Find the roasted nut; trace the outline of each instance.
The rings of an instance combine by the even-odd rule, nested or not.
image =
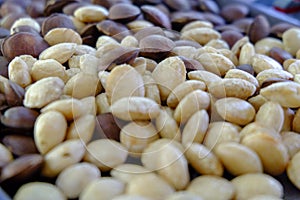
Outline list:
[[[261,15],[259,15],[255,17],[253,22],[252,23],[249,28],[249,33],[248,31],[249,38],[251,41],[251,42],[255,43],[259,40],[269,35],[270,31],[270,25],[268,21],[265,16]]]
[[[236,190],[236,198],[239,199],[244,200],[248,199],[257,195],[273,195],[273,196],[281,198],[283,195],[283,187],[279,181],[269,175],[265,174],[257,173],[249,173],[251,174],[247,174],[241,175],[231,180],[231,181],[234,186]]]
[[[1,174],[0,181],[4,183],[5,182],[9,182],[14,183],[18,182],[20,183],[25,182],[31,180],[33,176],[37,175],[41,168],[43,163],[43,158],[41,155],[37,154],[28,154],[19,157],[13,161],[12,161],[5,166],[4,167],[1,172]]]
[[[60,78],[56,77],[49,77],[40,80],[31,85],[28,89],[25,94],[24,103],[25,106],[31,108],[41,108],[44,106],[57,99],[62,95],[64,84],[62,80]]]
[[[146,20],[148,20],[153,23],[153,24],[167,29],[171,29],[171,23],[169,17],[164,13],[157,8],[153,6],[145,5],[141,7],[141,9],[144,15]]]
[[[75,164],[82,160],[86,150],[86,148],[84,144],[81,140],[77,139],[79,140],[73,139],[75,140],[68,140],[61,143],[48,152],[44,157],[44,162],[43,166],[42,171],[41,173],[46,177],[55,177],[63,170],[67,167]]]
[[[204,175],[211,175],[222,176],[224,171],[222,163],[220,161],[216,155],[203,145],[202,144],[194,143],[189,143],[191,144],[187,145],[187,149],[185,152],[185,157],[186,155],[188,161],[195,170],[200,173]]]
[[[55,186],[49,183],[41,182],[30,182],[32,183],[27,183],[20,187],[16,194],[15,193],[14,199],[19,200],[35,199],[39,199],[41,198],[45,200],[49,200],[53,199],[60,200],[66,200],[66,198],[64,194]]]
[[[138,7],[131,4],[123,3],[118,3],[120,4],[116,4],[111,7],[110,6],[108,17],[109,19],[117,21],[126,23],[134,20],[139,16],[141,12],[139,8]]]
[[[226,143],[218,144],[214,151],[218,158],[219,158],[226,169],[228,171],[235,176],[238,176],[242,174],[253,173],[258,173],[263,171],[262,163],[261,162],[259,157],[254,151],[247,147],[238,143],[234,142],[228,142]]]
[[[221,10],[220,14],[225,20],[230,22],[243,18],[247,16],[249,12],[249,8],[246,6],[242,4],[231,4],[224,6]]]
[[[273,47],[269,52],[269,56],[274,59],[281,64],[283,64],[284,61],[292,58],[292,55],[286,51],[281,48],[277,47]]]
[[[208,175],[204,175],[198,177],[193,180],[192,181],[190,185],[188,186],[187,191],[195,194],[203,198],[204,199],[214,199],[216,200],[231,199],[233,198],[235,194],[235,190],[234,186],[231,182],[224,178],[216,176]]]
[[[77,198],[84,189],[88,185],[92,182],[100,178],[101,174],[100,170],[94,165],[89,163],[82,162],[71,166],[64,169],[58,176],[55,183],[58,188],[65,194],[67,198]]]
[[[125,192],[125,184],[121,181],[117,179],[109,177],[102,177],[104,178],[99,178],[95,180],[86,186],[83,190],[79,197],[80,200],[91,200],[95,199],[95,197],[99,199],[100,200],[112,199],[117,196]]]
[[[3,139],[3,144],[10,149],[10,150],[14,155],[21,156],[27,154],[33,154],[38,153],[36,146],[32,137],[28,136],[12,134],[10,135],[6,135]],[[4,157],[5,159],[5,156]]]
[[[125,146],[121,144],[120,143],[110,139],[99,139],[91,142],[86,146],[86,151],[87,151],[84,157],[84,160],[88,162],[92,163],[99,167],[101,171],[107,171],[119,165],[124,163],[128,155],[128,152]]]
[[[228,43],[228,44],[230,48],[239,40],[243,37],[243,33],[242,35],[240,32],[233,30],[225,30],[227,31],[223,31],[221,34],[221,38]]]

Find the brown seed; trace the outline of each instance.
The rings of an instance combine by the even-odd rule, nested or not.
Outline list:
[[[131,34],[129,30],[125,25],[115,22],[111,20],[104,20],[100,22],[96,25],[96,26],[98,30],[106,35],[111,36],[116,39],[120,41],[125,37]]]
[[[140,30],[134,34],[134,37],[139,41],[144,38],[148,36],[154,35],[158,35],[165,36],[164,31],[163,32],[162,28],[155,26],[151,27],[144,28]]]
[[[265,16],[261,15],[257,15],[254,20],[250,26],[249,29],[248,33],[250,41],[254,43],[255,43],[259,40],[269,35],[270,31],[270,25],[268,21]]]
[[[197,1],[199,2],[199,6],[201,10],[208,12],[215,13],[213,14],[218,14],[220,11],[218,4],[217,5],[216,1],[210,0],[199,0],[201,1]]]
[[[191,10],[191,8],[190,1],[174,0],[164,0],[163,2],[170,8],[173,10],[177,10],[186,11]]]
[[[239,19],[233,22],[232,24],[238,28],[242,33],[247,33],[248,30],[250,26],[254,20],[253,18],[241,18],[243,19]]]
[[[1,116],[1,123],[5,125],[6,126],[16,128],[33,128],[35,121],[39,114],[38,112],[25,107],[19,106],[11,108],[7,110],[6,110],[3,116]]]
[[[0,92],[4,94],[5,96],[6,102],[8,106],[19,106],[23,104],[23,100],[25,92],[25,91],[22,87],[15,83],[9,80],[2,76],[0,76]]]
[[[153,6],[145,5],[141,7],[141,9],[144,15],[145,19],[149,20],[151,22],[156,25],[164,28],[171,29],[171,23],[169,17],[164,13],[157,8]]]
[[[253,67],[251,65],[247,64],[242,64],[244,65],[240,65],[236,67],[237,69],[250,73],[251,75],[255,75],[253,74],[255,73]]]
[[[46,16],[48,16],[52,14],[53,13],[61,13],[64,7],[65,6],[71,3],[78,2],[78,0],[47,0],[45,5],[45,9],[44,12]]]
[[[138,7],[131,4],[123,3],[118,3],[120,4],[116,4],[111,7],[110,6],[108,18],[112,20],[121,22],[126,23],[127,23],[134,20],[139,16],[141,12],[139,8]]]
[[[28,32],[30,33],[39,35],[39,32],[35,29],[33,27],[26,25],[22,25],[24,26],[18,26],[12,29],[13,34],[14,33],[23,32]]]
[[[131,3],[131,1],[129,0],[91,0],[91,3],[95,4],[100,5],[106,8],[109,8],[116,4],[121,3]]]
[[[73,2],[75,3],[71,3],[63,7],[63,13],[67,15],[73,15],[75,10],[80,7],[87,5],[87,3],[85,2]]]
[[[33,178],[36,173],[40,170],[43,162],[43,158],[41,155],[37,154],[27,154],[29,155],[24,155],[18,158],[4,167],[1,174],[0,180],[3,184],[4,181],[7,182],[15,183],[22,182],[29,179]]]
[[[293,25],[285,22],[280,22],[282,23],[277,23],[271,27],[270,33],[275,36],[281,38],[283,33],[287,30],[296,26]]]
[[[5,1],[1,6],[0,11],[0,15],[3,17],[7,15],[7,14],[14,13],[24,13],[25,10],[19,5],[13,2],[9,1]]]
[[[269,52],[269,56],[277,61],[282,65],[285,60],[293,58],[293,56],[288,52],[282,49],[277,47],[273,47]]]
[[[221,39],[225,40],[228,44],[230,47],[231,48],[236,42],[242,38],[243,38],[243,34],[237,31],[233,30],[228,30],[221,33]]]
[[[41,37],[36,34],[29,33],[27,32],[19,32],[21,33],[17,33],[10,36],[5,39],[2,45],[2,52],[5,57],[8,61],[11,61],[14,57],[26,54],[28,55],[32,55],[34,57],[38,57],[40,53],[44,50],[50,46],[44,41],[42,37]]]
[[[110,113],[105,113],[97,116],[97,122],[98,122],[96,126],[96,135],[100,134],[100,135],[105,137],[109,139],[112,139],[118,141],[120,140],[120,130],[122,122],[116,118]]]
[[[9,14],[8,14],[1,19],[1,27],[5,28],[9,30],[15,21],[19,19],[24,17],[28,17],[29,16],[24,13],[11,13]]]
[[[175,11],[177,12],[173,12],[170,17],[171,18],[172,28],[175,30],[180,31],[184,26],[190,22],[198,20],[202,21],[206,19],[203,17],[203,13],[202,13],[195,11],[184,12],[182,11]]]
[[[75,27],[70,17],[64,14],[56,13],[54,14],[53,14],[48,17],[43,21],[41,29],[42,29],[41,32],[43,36],[49,31],[54,28],[67,28],[74,29],[75,31]]]
[[[264,88],[269,86],[275,83],[284,82],[289,82],[291,81],[283,78],[272,77],[267,79],[262,83],[261,88]]]
[[[14,134],[12,135],[8,135],[4,137],[2,141],[5,146],[15,155],[20,156],[27,154],[31,154],[38,153],[37,149],[34,142],[33,138],[30,136],[18,135]]]
[[[210,22],[214,25],[216,26],[221,25],[225,25],[226,23],[224,19],[220,16],[219,15],[207,12],[204,12],[203,15],[205,21],[209,21]]]
[[[223,18],[227,21],[231,22],[246,17],[249,12],[249,8],[245,5],[241,4],[230,4],[223,7],[220,13]]]

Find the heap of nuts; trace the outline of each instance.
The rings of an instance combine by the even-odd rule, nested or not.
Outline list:
[[[91,200],[230,200],[278,200],[284,197],[283,185],[274,177],[286,173],[290,182],[300,189],[300,28],[286,23],[279,23],[271,26],[264,15],[250,16],[248,7],[241,4],[231,4],[221,8],[213,0],[93,0],[89,1],[71,0],[1,0],[1,16],[0,99],[1,120],[0,135],[0,186],[16,200],[63,200],[68,199]]]

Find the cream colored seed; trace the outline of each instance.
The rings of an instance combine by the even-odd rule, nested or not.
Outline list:
[[[238,58],[237,57],[231,50],[227,49],[218,49],[218,52],[216,53],[220,53],[226,57],[231,60],[232,63],[236,66],[240,65],[239,64]]]
[[[145,92],[144,83],[141,75],[132,67],[130,65],[124,64],[125,65],[120,65],[115,67],[110,73],[107,78],[106,83],[106,93],[110,103],[112,104],[118,100],[124,97],[132,97],[134,96],[143,97],[145,96]]]
[[[198,143],[191,143],[185,147],[188,149],[185,152],[185,157],[186,155],[188,161],[195,170],[201,174],[206,175],[211,175],[222,176],[224,171],[223,166],[219,159],[218,158],[211,150],[207,148],[203,145]]]
[[[198,195],[194,194],[190,192],[184,191],[179,191],[177,192],[176,192],[166,198],[166,200],[204,200]]]
[[[81,21],[86,23],[97,22],[104,20],[108,15],[108,10],[105,8],[101,6],[97,5],[91,5],[87,6],[83,6],[75,10],[74,15],[75,17]]]
[[[293,119],[292,126],[292,130],[299,133],[300,131],[300,122],[299,124],[300,120],[300,109],[298,109],[295,114]]]
[[[288,69],[289,65],[290,65],[295,62],[297,61],[297,59],[292,58],[285,60],[283,63],[283,67],[286,71]]]
[[[180,84],[184,82],[186,78],[186,69],[184,64],[182,60],[178,57],[169,57],[159,63],[156,67],[152,73],[153,77],[157,84],[160,91],[161,99],[162,100],[166,100],[169,95],[173,90],[175,88]]]
[[[85,147],[87,151],[84,157],[84,160],[88,162],[92,163],[99,167],[101,171],[107,171],[125,162],[126,159],[128,155],[128,152],[125,146],[113,140],[107,139],[99,139],[91,142]]]
[[[88,45],[82,44],[81,45],[77,45],[76,48],[74,55],[80,55],[89,54],[93,56],[96,56],[96,50],[95,48]]]
[[[299,189],[300,187],[300,177],[299,179],[300,173],[299,169],[300,159],[300,152],[297,152],[291,159],[288,164],[287,169],[286,168],[287,175],[289,179],[293,184],[295,186]]]
[[[205,21],[201,21],[198,20],[190,22],[184,26],[181,30],[181,34],[182,33],[184,32],[192,29],[205,27],[208,28],[213,28],[213,24],[211,22]]]
[[[85,109],[85,114],[88,114],[96,116],[97,111],[96,98],[93,96],[89,96],[81,99],[79,100],[83,103],[82,104]]]
[[[30,74],[29,69],[26,63],[20,57],[16,57],[9,63],[8,68],[8,75],[10,80],[16,83],[22,87],[25,87],[31,84],[32,82],[32,80]]]
[[[83,72],[88,73],[93,75],[97,75],[98,71],[98,66],[99,60],[98,58],[94,56],[89,54],[85,54],[85,55],[80,56],[79,65],[79,67]]]
[[[77,98],[79,99],[84,98],[90,96],[96,96],[102,89],[100,82],[97,76],[82,72],[81,72],[69,79],[64,88],[64,94],[72,96],[73,98]]]
[[[295,112],[290,108],[283,108],[284,114],[284,121],[281,131],[288,131],[292,130],[292,129],[291,125],[294,117]]]
[[[148,173],[150,174],[142,174],[135,177],[127,183],[126,192],[126,194],[133,195],[139,195],[152,199],[164,199],[168,196],[175,192],[174,188],[171,186],[163,179],[159,176],[153,173]]]
[[[256,134],[261,134],[261,133],[270,135],[270,136],[279,140],[281,140],[281,136],[279,132],[277,132],[273,129],[270,129],[266,127],[260,123],[254,122],[252,122],[244,126],[240,132],[240,137],[242,141],[243,139],[243,138],[249,135]]]
[[[251,60],[252,58],[255,54],[255,49],[252,43],[248,42],[246,44],[242,46],[240,53],[239,60],[239,65],[247,64],[251,64]]]
[[[248,199],[249,200],[282,200],[284,199],[271,195],[257,195],[255,196]]]
[[[184,146],[188,146],[191,143],[195,142],[202,143],[203,141],[209,125],[209,116],[206,110],[201,110],[199,111],[198,111],[191,116],[184,127],[182,134],[182,143]]]
[[[227,97],[229,98],[225,98],[217,100],[215,104],[216,106],[217,111],[221,116],[224,120],[240,125],[245,125],[252,121],[254,119],[255,115],[255,110],[251,104],[244,100],[238,99],[239,98]]]
[[[137,195],[130,195],[122,194],[124,195],[120,195],[113,198],[112,200],[150,200],[152,199],[143,196]]]
[[[69,79],[68,75],[67,75],[65,67],[57,61],[53,59],[47,59],[45,60],[40,60],[36,61],[33,65],[30,73],[34,81],[40,80],[47,77],[58,77],[62,79],[65,83]]]
[[[213,73],[207,71],[201,70],[197,71],[192,71],[188,73],[188,75],[189,79],[193,80],[197,80],[201,81],[205,83],[207,87],[211,86],[209,85],[215,82],[218,82],[222,80],[221,77]]]
[[[85,113],[85,109],[83,106],[82,102],[79,101],[79,100],[72,98],[68,99],[62,99],[54,101],[41,109],[41,112],[44,113],[50,111],[57,111],[63,114],[68,121],[74,120],[73,119],[81,116]]]
[[[31,182],[25,184],[20,187],[14,197],[15,200],[36,200],[40,199],[47,200],[51,200],[55,199],[58,200],[66,200],[67,198],[60,189],[50,183],[40,182]]]
[[[107,113],[111,112],[111,110],[107,97],[106,93],[102,93],[98,95],[97,94],[96,99],[97,115],[100,114]]]
[[[78,163],[69,167],[65,168],[58,176],[55,183],[57,186],[68,198],[73,199],[78,197],[79,195],[88,184],[97,179],[101,176],[101,172],[100,171],[95,165],[89,163],[81,162],[83,163]]]
[[[25,106],[31,108],[41,108],[50,103],[56,100],[62,95],[64,86],[64,83],[60,78],[56,77],[49,77],[40,80],[31,85],[30,86],[27,90],[25,94],[24,103]]]
[[[138,48],[138,41],[135,37],[130,35],[131,36],[125,36],[127,37],[123,38],[120,44],[122,45],[120,46],[129,47],[133,47]]]
[[[283,49],[284,47],[283,42],[279,39],[274,38],[270,37],[267,37],[260,40],[255,43],[255,52],[259,54],[261,54],[268,55],[270,50],[274,47],[277,47]]]
[[[79,139],[86,143],[88,143],[92,138],[95,128],[96,121],[94,115],[87,114],[89,115],[84,115],[75,119],[70,125],[67,131],[66,138],[69,139]]]
[[[294,56],[295,56],[300,46],[300,29],[298,28],[290,28],[284,32],[282,36],[282,40],[284,45],[284,49],[290,53]]]
[[[238,78],[231,78],[229,79],[223,79],[220,81],[211,83],[208,87],[208,91],[214,96],[218,98],[230,97],[234,97],[242,99],[246,99],[253,95],[255,93],[256,89],[255,85],[251,83],[248,81]]]
[[[111,199],[115,197],[124,193],[125,189],[125,184],[121,181],[114,178],[108,177],[104,177],[96,180],[95,180],[86,186],[82,192],[79,197],[79,200],[106,200]]]
[[[282,141],[266,133],[255,133],[244,137],[241,142],[244,146],[245,145],[255,151],[259,156],[262,162],[264,169],[264,171],[272,175],[278,175],[283,173],[286,167],[289,160],[288,150],[285,146]]]
[[[220,33],[216,31],[211,28],[203,27],[199,28],[194,28],[183,32],[181,36],[181,39],[186,39],[195,41],[202,45],[203,45],[207,44],[210,40],[214,39],[218,39],[222,37],[221,36]]]
[[[285,107],[296,108],[300,106],[300,84],[299,84],[295,82],[278,82],[280,83],[275,83],[260,90],[260,94],[267,99],[271,101],[277,102],[283,107]]]
[[[68,140],[61,143],[55,147],[46,154],[44,158],[44,164],[42,170],[42,175],[46,177],[55,177],[63,170],[67,167],[75,164],[82,160],[86,150],[86,148],[81,140],[74,139],[76,140]]]
[[[230,59],[229,59],[221,54],[215,53],[204,53],[199,56],[194,58],[197,60],[202,64],[206,71],[208,71],[220,76],[224,76],[228,70],[235,68],[235,66]]]
[[[293,79],[293,74],[290,73],[282,69],[267,69],[257,74],[256,78],[259,83],[260,86],[262,86],[263,82],[270,78],[279,78],[289,80]]]
[[[73,55],[68,61],[68,63],[69,69],[73,69],[76,68],[80,69],[81,72],[80,65],[80,57],[83,55]]]
[[[26,54],[24,55],[20,55],[19,57],[26,63],[29,70],[30,72],[31,70],[31,69],[36,61],[37,61],[37,59],[30,55],[26,55]]]
[[[237,69],[229,69],[231,70],[227,71],[226,76],[225,74],[224,78],[236,78],[243,79],[247,81],[248,81],[254,85],[258,88],[259,86],[257,79],[252,75],[251,74],[241,70]]]
[[[261,161],[259,157],[254,151],[247,147],[238,143],[234,142],[227,142],[229,143],[224,143],[220,144],[216,147],[214,152],[215,152],[217,156],[221,161],[224,166],[228,172],[235,176],[241,175],[242,174],[263,172],[263,167]]]
[[[65,118],[60,112],[54,111],[50,111],[40,114],[39,116],[36,120],[34,128],[34,138],[35,144],[37,148],[41,154],[45,154],[54,147],[59,144],[63,141],[66,135],[67,127],[67,122]],[[55,124],[55,126],[52,125]]]
[[[273,129],[277,132],[280,132],[282,128],[284,121],[284,112],[282,108],[279,103],[268,101],[260,107],[255,117],[255,122],[257,122],[262,125],[266,127],[266,128]]]
[[[13,160],[13,156],[11,152],[10,152],[8,148],[1,143],[0,144],[0,167],[4,167],[7,164]]]
[[[205,200],[205,199],[224,200],[233,199],[235,195],[235,189],[232,183],[226,179],[221,177],[209,175],[203,175],[193,179],[189,186],[188,185],[187,191],[195,194],[199,196]]]
[[[125,163],[127,164],[123,164],[119,165],[111,170],[110,173],[111,176],[122,181],[126,183],[130,182],[134,177],[144,174],[151,173],[150,170],[149,170],[142,166],[135,164],[131,164]]]
[[[208,93],[200,90],[196,90],[190,93],[181,100],[175,110],[174,115],[174,119],[179,123],[183,123],[187,122],[190,117],[196,112],[202,109],[208,109],[208,108],[210,104],[210,99]]]
[[[177,190],[181,190],[186,188],[190,181],[189,169],[188,168],[188,163],[181,150],[174,145],[170,144],[164,147],[164,151],[162,151],[156,159],[157,159],[157,166],[156,166],[158,170],[157,173],[163,178],[172,186]]]
[[[41,60],[50,59],[58,60],[57,61],[62,64],[69,60],[74,53],[75,53],[77,44],[73,43],[60,43],[55,45],[54,45],[44,50],[39,56],[40,61]]]
[[[225,143],[228,142],[235,142],[239,143],[240,141],[240,135],[239,133],[241,129],[239,126],[232,123],[220,121],[221,122],[211,122],[209,125],[209,127],[205,136],[203,143],[208,149],[210,149],[214,150],[215,147],[219,144]]]
[[[236,199],[244,200],[248,200],[248,199],[258,195],[272,195],[279,198],[283,196],[283,187],[280,182],[271,176],[266,174],[256,173],[249,173],[251,174],[246,174],[236,177],[233,179],[231,181],[234,186],[236,190]]]
[[[182,99],[188,94],[193,91],[197,89],[202,90],[204,91],[206,88],[206,86],[204,82],[196,80],[187,80],[176,87],[170,94],[167,99],[167,105],[172,108],[175,108]]]
[[[172,52],[178,56],[182,56],[187,58],[194,59],[196,52],[197,49],[195,47],[187,46],[178,46],[174,48],[173,47]]]
[[[126,97],[117,101],[111,106],[111,110],[114,116],[118,117],[118,118],[129,121],[132,120],[132,121],[137,120],[147,120],[157,118],[160,112],[160,108],[158,104],[152,100],[144,97]]]
[[[175,141],[180,141],[181,139],[181,132],[174,118],[165,110],[161,110],[159,115],[156,119],[156,127],[158,131],[160,136],[163,138],[167,138],[177,140]]]
[[[235,54],[238,58],[242,47],[249,42],[249,40],[248,36],[246,36],[242,38],[235,43],[231,49],[231,50],[234,54],[234,56]]]
[[[286,70],[295,76],[296,74],[300,74],[300,60],[297,60],[297,61],[289,65],[288,69]]]
[[[120,142],[128,149],[129,153],[135,156],[140,156],[143,151],[147,146],[149,144],[158,139],[159,137],[155,128],[152,123],[150,123],[146,121],[136,121],[130,123],[126,125],[121,129],[120,136]]]
[[[104,71],[99,71],[98,76],[98,77],[100,80],[101,84],[105,91],[106,91],[106,85],[107,79],[110,74],[110,72]]]
[[[214,47],[212,48],[221,49],[228,49],[229,51],[229,46],[227,42],[221,39],[213,39],[209,41],[205,46]]]
[[[159,94],[159,89],[156,83],[151,74],[144,74],[142,78],[143,78],[144,85],[145,89],[145,97],[149,98],[155,101],[156,103],[161,104],[160,93]]]
[[[150,22],[145,20],[136,20],[129,22],[127,25],[129,29],[135,33],[139,31],[140,30],[150,27],[151,27],[155,26]]]
[[[75,31],[69,28],[53,28],[55,29],[51,29],[44,37],[45,41],[51,46],[52,46],[59,43],[75,43],[79,45],[83,44],[82,43],[82,39],[80,35]]]
[[[260,94],[257,95],[252,97],[248,99],[248,102],[254,107],[257,112],[261,106],[268,101],[267,99]]]
[[[267,56],[262,54],[256,54],[252,57],[252,61],[251,63],[254,70],[257,74],[265,70],[270,69],[282,69],[282,66],[276,61],[270,57]]]
[[[291,158],[298,152],[300,151],[300,137],[299,133],[295,132],[287,131],[289,132],[281,132],[282,138],[283,143],[287,149],[290,157]]]

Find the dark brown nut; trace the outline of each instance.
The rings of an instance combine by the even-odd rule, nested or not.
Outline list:
[[[140,55],[151,58],[156,59],[161,59],[164,57],[175,47],[175,43],[171,40],[166,37],[165,37],[158,35],[150,35],[152,36],[148,36],[142,39],[139,44],[140,51]]]
[[[80,32],[82,38],[83,44],[89,45],[91,46],[95,46],[98,38],[101,34],[98,29],[95,23],[91,23],[91,24],[86,25]]]
[[[208,12],[215,13],[213,14],[218,14],[220,11],[218,4],[217,5],[216,1],[210,0],[199,0],[201,1],[197,1],[199,2],[199,6],[201,10]]]
[[[2,76],[0,76],[0,92],[5,95],[6,102],[9,107],[14,106],[18,106],[23,105],[23,102],[25,91],[22,87],[15,83]]]
[[[8,65],[9,63],[5,57],[1,56],[0,57],[0,75],[6,77],[7,79],[8,75]]]
[[[48,16],[52,14],[53,13],[61,13],[64,7],[65,6],[71,3],[78,2],[78,0],[47,0],[45,6],[44,12],[46,16]]]
[[[23,7],[17,4],[12,2],[6,1],[7,2],[3,2],[3,4],[1,6],[0,11],[0,15],[3,17],[7,15],[7,14],[14,13],[24,13],[25,11]]]
[[[194,41],[188,40],[179,40],[175,41],[175,43],[176,47],[181,46],[189,46],[197,48],[200,48],[201,46],[200,44]]]
[[[1,116],[1,123],[5,125],[6,126],[16,128],[33,128],[35,121],[39,114],[39,112],[30,109],[25,107],[19,106],[8,109],[8,110],[5,111],[4,115]]]
[[[172,28],[175,30],[180,31],[184,26],[190,22],[198,20],[202,21],[206,19],[203,17],[203,13],[202,13],[195,11],[184,12],[182,11],[176,11],[178,12],[173,12],[170,17],[171,18]]]
[[[248,15],[249,11],[249,8],[245,5],[239,4],[231,4],[224,6],[221,10],[220,14],[226,21],[231,22],[240,19],[244,18]]]
[[[11,13],[5,16],[1,19],[1,27],[8,29],[10,29],[13,24],[16,20],[24,17],[28,17],[29,16],[24,13]]]
[[[33,18],[41,17],[44,16],[44,10],[45,2],[43,1],[34,1],[34,3],[31,3],[28,7],[27,5],[26,11],[29,15],[30,16]]]
[[[37,154],[28,154],[22,156],[11,162],[2,169],[0,180],[3,184],[8,182],[13,183],[19,183],[25,181],[34,177],[34,175],[38,173],[41,168],[43,162],[43,158],[41,155]]]
[[[127,23],[136,19],[141,13],[140,9],[138,7],[131,4],[123,3],[118,3],[120,4],[116,4],[111,7],[110,6],[108,18],[112,20],[124,23]]]
[[[125,123],[116,118],[110,113],[105,113],[97,116],[96,132],[96,136],[99,137],[111,139],[118,141],[120,141],[120,132],[121,128],[124,124]]]
[[[204,70],[204,68],[202,64],[198,61],[194,59],[187,58],[185,57],[179,56],[180,59],[184,62],[187,72],[193,71],[196,70]]]
[[[171,29],[171,23],[169,17],[167,15],[157,8],[153,6],[145,5],[141,7],[141,9],[144,15],[145,19],[149,20],[151,22],[156,25],[164,28]]]
[[[248,35],[251,42],[255,43],[259,40],[269,35],[270,31],[270,25],[268,21],[265,16],[261,15],[257,15],[254,20],[250,26],[249,28]]]
[[[34,34],[26,32],[19,32],[21,33],[17,33],[10,36],[5,39],[2,45],[2,52],[8,61],[10,61],[17,56],[24,55],[24,54],[31,55],[34,57],[38,57],[40,53],[44,50],[50,46],[44,41],[42,37],[41,37],[36,34]]]
[[[252,18],[244,18],[237,20],[232,23],[232,25],[236,26],[242,33],[247,33],[248,30],[254,19]]]
[[[103,6],[104,7],[109,9],[111,7],[116,4],[121,3],[131,3],[131,1],[129,0],[91,0],[91,3]],[[140,3],[140,0],[139,1]]]
[[[278,23],[272,26],[270,30],[270,33],[275,36],[281,38],[283,33],[287,30],[291,28],[295,27],[295,26],[288,23],[282,22],[283,23]]]
[[[10,31],[2,27],[0,27],[0,38],[4,38],[10,35]]]
[[[42,29],[41,32],[43,36],[50,30],[54,28],[69,28],[75,30],[75,26],[74,26],[73,22],[70,17],[64,14],[56,13],[54,14],[53,14],[48,17],[43,21],[41,29]]]
[[[158,35],[165,36],[165,34],[163,30],[162,29],[162,28],[155,26],[151,27],[144,28],[138,31],[134,34],[134,37],[139,41],[145,37],[153,35]]]
[[[278,47],[273,47],[269,52],[269,56],[277,61],[282,65],[285,60],[293,58],[293,56],[288,52],[283,49],[282,49]]]
[[[236,67],[237,69],[242,70],[251,74],[252,75],[256,74],[255,73],[254,70],[252,66],[248,64],[242,64],[244,65],[240,65]]]
[[[38,153],[38,152],[33,139],[31,136],[17,135],[8,135],[3,138],[3,143],[14,155],[21,156],[27,154],[33,154]]]
[[[237,31],[233,30],[227,30],[221,33],[221,39],[222,39],[227,42],[230,48],[239,40],[242,38],[243,38],[243,34]]]
[[[177,10],[186,11],[191,10],[191,6],[190,1],[174,0],[163,0],[163,1],[167,6],[173,10]]]
[[[37,30],[30,26],[24,25],[22,26],[18,26],[14,28],[12,28],[12,32],[14,33],[23,32],[28,32],[30,33],[39,35],[40,34]]]
[[[225,20],[220,16],[216,14],[210,13],[203,13],[204,20],[211,22],[212,24],[216,26],[218,25],[222,25],[226,24]]]
[[[119,41],[120,41],[127,36],[131,34],[129,30],[125,25],[115,22],[111,20],[104,20],[100,22],[96,25],[96,26],[98,30],[106,35],[111,36]]]

